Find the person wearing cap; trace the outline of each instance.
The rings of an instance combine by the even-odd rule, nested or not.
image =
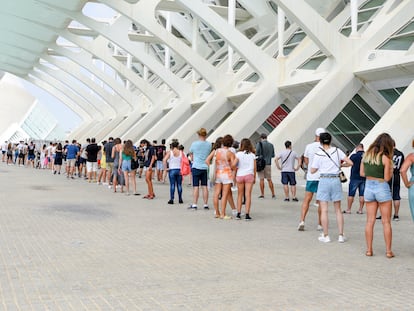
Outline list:
[[[319,180],[319,172],[311,173],[310,169],[308,169],[306,177],[307,183],[306,181],[305,196],[302,205],[301,215],[300,222],[298,226],[298,231],[304,231],[305,227],[305,219],[309,209],[310,203],[313,197],[313,194],[317,192]],[[315,154],[321,146],[320,141],[320,134],[326,132],[324,128],[317,128],[315,132],[315,140],[311,143],[306,146],[304,154],[303,160],[306,166],[309,167],[313,160]],[[319,205],[318,210],[318,231],[322,231],[321,220],[321,211]]]
[[[198,140],[193,142],[190,147],[189,152],[192,156],[193,161],[192,164],[192,170],[191,170],[193,189],[193,201],[189,208],[191,210],[197,210],[198,199],[199,197],[199,189],[201,185],[203,197],[204,209],[209,209],[208,204],[208,189],[207,185],[208,179],[208,166],[205,161],[210,153],[211,149],[211,144],[207,140],[206,142],[207,132],[205,128],[200,128],[197,132],[198,136]]]
[[[268,142],[267,138],[267,134],[262,133],[260,142],[256,143],[256,156],[261,156],[265,159],[266,165],[264,170],[257,172],[260,180],[259,186],[260,184],[260,190],[261,194],[260,194],[259,198],[264,199],[264,179],[267,179],[270,190],[271,190],[272,198],[275,198],[275,194],[274,187],[271,177],[271,166],[272,160],[275,156],[274,147],[272,143]]]

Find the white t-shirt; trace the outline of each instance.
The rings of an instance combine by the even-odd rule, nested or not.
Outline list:
[[[310,168],[317,168],[320,174],[338,174],[340,170],[340,163],[346,156],[343,151],[335,147],[330,147],[326,152],[330,155],[331,159],[328,156],[323,150],[319,150],[315,155],[312,163]]]
[[[309,144],[308,144],[305,149],[304,156],[308,158],[309,159],[308,166],[309,167],[311,167],[315,153],[318,151],[321,146],[320,142],[314,142]],[[312,174],[310,169],[308,169],[307,174],[307,181],[318,181],[320,176],[320,174],[318,170],[316,173]]]
[[[250,174],[254,174],[254,163],[256,155],[253,153],[245,153],[245,151],[238,151],[236,154],[237,160],[238,158],[238,163],[237,167],[238,167],[236,176],[245,176]]]

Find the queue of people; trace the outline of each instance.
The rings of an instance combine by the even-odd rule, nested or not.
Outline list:
[[[265,178],[267,181],[272,199],[276,198],[274,185],[271,176],[272,158],[276,166],[280,170],[285,202],[298,202],[296,184],[296,173],[303,165],[307,166],[305,195],[302,203],[298,231],[305,231],[305,220],[315,193],[318,210],[318,240],[323,243],[332,242],[329,234],[328,209],[329,202],[333,203],[337,222],[339,243],[345,243],[343,214],[351,214],[353,201],[357,191],[359,196],[359,206],[357,214],[363,214],[364,204],[367,212],[365,229],[366,247],[366,256],[373,257],[373,232],[376,220],[381,220],[384,233],[386,258],[393,258],[391,215],[394,201],[394,221],[399,221],[400,181],[400,172],[404,184],[409,190],[409,203],[412,216],[414,222],[414,153],[410,153],[405,159],[403,154],[395,148],[395,142],[389,134],[383,133],[378,136],[365,153],[363,144],[356,145],[355,153],[348,157],[345,152],[332,145],[332,136],[324,128],[318,128],[315,132],[315,140],[306,146],[303,156],[299,157],[297,152],[293,150],[291,141],[285,141],[285,150],[275,154],[273,143],[267,142],[267,135],[263,133],[255,147],[250,139],[244,137],[239,145],[230,134],[218,138],[214,144],[207,141],[207,130],[203,127],[197,131],[198,139],[191,144],[188,156],[184,152],[184,148],[177,140],[173,140],[167,149],[164,139],[161,146],[154,145],[144,138],[136,148],[130,139],[122,142],[120,138],[110,138],[99,145],[93,137],[82,145],[76,141],[44,145],[39,151],[32,142],[28,144],[21,143],[15,146],[23,156],[15,158],[16,163],[27,161],[26,165],[35,167],[36,153],[40,154],[40,168],[49,168],[56,174],[61,174],[61,167],[65,161],[65,174],[68,179],[85,178],[88,182],[106,185],[115,192],[121,192],[127,195],[141,195],[137,191],[136,176],[145,178],[148,193],[141,197],[150,200],[155,199],[154,178],[163,183],[168,173],[170,187],[168,204],[174,204],[176,190],[179,204],[183,204],[183,179],[191,171],[182,169],[191,160],[192,202],[187,209],[197,211],[201,189],[203,209],[208,210],[209,182],[213,185],[213,202],[215,218],[226,220],[233,219],[251,221],[252,191],[258,176],[260,189],[259,199],[265,199]],[[346,211],[341,209],[342,193],[341,167],[351,167]],[[9,151],[13,152],[12,143],[2,143],[3,161],[9,163]],[[233,196],[234,189],[238,191],[235,204]],[[231,209],[231,214],[227,214],[227,204]],[[258,158],[263,158],[263,163],[259,164]],[[241,213],[245,204],[245,214]],[[411,179],[408,178],[408,170],[411,174]]]

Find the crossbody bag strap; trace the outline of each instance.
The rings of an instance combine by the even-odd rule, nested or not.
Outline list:
[[[338,165],[331,157],[323,148],[319,147],[319,149],[321,149],[329,158],[335,165],[338,169],[340,169],[340,165],[339,167]],[[338,155],[338,161],[339,159],[339,153]],[[337,147],[336,150],[337,152]]]
[[[286,158],[286,159],[282,161],[282,167],[283,165],[286,161],[287,161],[290,156],[292,152],[291,150],[290,152]]]

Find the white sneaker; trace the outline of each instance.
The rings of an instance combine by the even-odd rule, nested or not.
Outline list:
[[[232,192],[234,192],[238,190],[237,186],[232,186],[231,189]]]
[[[317,231],[323,231],[323,227],[320,225],[317,226]]]
[[[236,217],[237,215],[237,210],[235,209],[231,211],[233,212],[232,213],[233,217]]]
[[[305,225],[304,221],[301,221],[298,226],[298,229],[296,230],[300,231],[304,231]]]
[[[327,243],[331,242],[329,235],[325,236],[323,234],[319,237],[318,238],[318,239],[320,242]]]
[[[346,239],[343,235],[339,235],[338,240],[339,243],[343,243],[347,240]]]

